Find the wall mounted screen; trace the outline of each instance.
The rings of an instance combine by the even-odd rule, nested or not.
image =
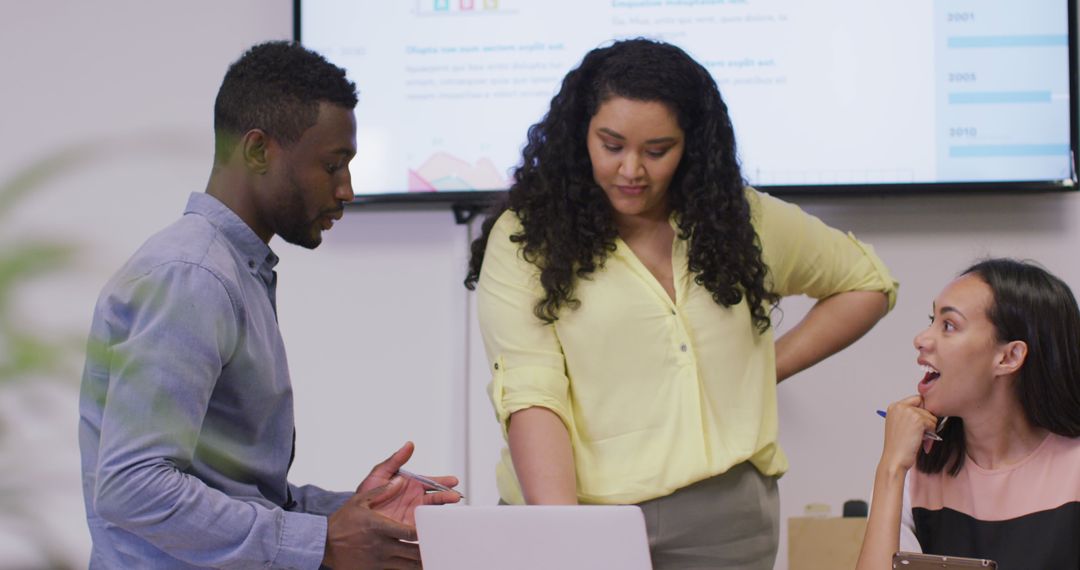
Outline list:
[[[297,0],[297,38],[347,70],[360,87],[358,155],[351,168],[358,199],[421,200],[455,199],[507,188],[529,126],[540,120],[565,73],[577,65],[588,50],[617,38],[645,36],[678,44],[713,72],[733,116],[744,174],[750,183],[787,192],[843,192],[971,189],[1042,190],[1076,187],[1076,0],[917,0],[902,2],[861,2],[848,0],[367,0]]]

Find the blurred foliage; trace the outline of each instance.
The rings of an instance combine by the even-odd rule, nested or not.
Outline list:
[[[79,350],[69,339],[56,340],[55,335],[45,335],[22,324],[15,305],[19,288],[29,286],[34,279],[58,272],[70,266],[78,249],[75,244],[38,238],[14,239],[8,237],[0,243],[0,388],[15,382],[44,378],[71,380],[70,374],[62,374],[64,362]],[[51,180],[91,160],[96,151],[88,144],[68,148],[29,165],[4,182],[0,180],[0,227],[13,214],[20,203]]]
[[[77,394],[83,357],[101,358],[104,347],[88,346],[83,331],[52,330],[18,308],[19,297],[44,280],[74,279],[83,243],[49,238],[47,224],[41,224],[43,231],[35,235],[17,228],[27,225],[11,223],[30,198],[63,187],[59,180],[110,159],[135,157],[178,158],[204,157],[204,141],[179,131],[144,131],[67,145],[11,173],[0,174],[0,393],[14,396],[15,405],[30,410],[43,403],[31,388],[46,382]],[[49,473],[24,452],[35,445],[24,426],[10,425],[11,419],[0,416],[0,524],[1,532],[13,532],[38,561],[35,566],[17,563],[20,570],[35,568],[63,570],[85,565],[85,559],[69,560],[73,555],[62,546],[71,538],[57,534],[66,524],[58,525],[42,494],[55,495],[53,476],[67,484],[73,477],[78,482],[78,473]],[[0,552],[0,570],[12,567],[4,552]],[[53,450],[39,450],[46,457]],[[59,413],[77,413],[74,408]],[[79,493],[77,488],[62,491]]]
[[[0,250],[0,353],[5,357],[0,363],[0,385],[30,378],[55,377],[67,354],[71,352],[70,343],[47,339],[41,334],[20,325],[13,309],[17,287],[32,279],[60,269],[68,265],[75,252],[75,247],[67,244],[35,241]]]
[[[21,227],[11,222],[30,198],[61,187],[58,180],[109,159],[141,156],[179,158],[202,157],[205,151],[203,141],[175,131],[147,131],[136,134],[102,138],[61,148],[0,179],[0,392],[15,396],[16,406],[30,408],[41,404],[27,388],[45,381],[78,393],[82,358],[103,359],[104,347],[88,346],[83,331],[51,330],[18,308],[18,299],[38,282],[47,279],[73,278],[83,243],[48,238],[46,223],[38,236],[14,228]],[[50,475],[22,453],[35,443],[26,441],[25,426],[5,426],[11,419],[0,416],[0,519],[2,532],[12,531],[39,562],[34,566],[18,565],[21,570],[33,569],[66,570],[85,565],[85,560],[72,561],[62,545],[69,537],[57,535],[56,515],[42,500],[42,494],[55,491]],[[4,552],[0,552],[0,570],[12,567]],[[70,480],[69,474],[78,480],[78,473],[63,473],[61,479]],[[105,394],[90,394],[102,399]],[[72,408],[65,413],[78,413]]]
[[[15,388],[20,384],[48,380],[77,388],[77,371],[71,370],[70,362],[80,354],[80,341],[67,331],[43,331],[27,325],[29,316],[20,313],[16,304],[20,289],[33,286],[34,279],[53,277],[72,266],[78,251],[77,244],[43,238],[5,235],[0,242],[0,391]],[[54,539],[45,520],[47,516],[26,489],[28,475],[22,473],[26,458],[4,457],[4,474],[0,478],[0,510],[9,524],[14,522],[20,537],[26,540],[42,562],[42,568],[57,569],[73,568],[72,563],[52,547]],[[0,182],[0,228],[12,226],[8,223],[20,205],[35,192],[43,190],[50,181],[90,161],[101,150],[89,145],[78,145],[48,156],[16,172],[14,176]],[[5,429],[4,418],[0,417],[0,457],[12,455],[11,429]]]

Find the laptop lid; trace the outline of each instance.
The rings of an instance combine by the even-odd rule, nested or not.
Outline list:
[[[476,570],[480,569],[521,570],[595,570],[601,568],[617,568],[621,570],[652,570],[644,517],[638,506],[420,506],[414,512],[424,570]]]

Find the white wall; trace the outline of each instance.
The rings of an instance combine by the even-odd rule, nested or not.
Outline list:
[[[17,502],[0,502],[0,567],[85,566],[88,546],[79,487],[75,408],[82,342],[95,296],[106,279],[147,235],[178,217],[189,192],[203,189],[211,160],[212,101],[225,67],[253,42],[290,36],[292,3],[286,0],[191,0],[181,3],[110,0],[93,2],[46,0],[8,3],[0,27],[0,78],[1,188],[32,165],[51,158],[30,194],[7,214],[0,208],[0,255],[36,240],[59,240],[77,248],[71,265],[29,281],[20,289],[12,317],[20,330],[75,347],[56,360],[57,371],[42,371],[16,387],[0,386],[0,490],[17,489]],[[414,470],[466,476],[465,491],[474,505],[495,503],[492,468],[500,445],[497,427],[483,391],[487,372],[468,296],[460,286],[470,228],[455,225],[446,210],[381,211],[351,209],[315,253],[274,242],[280,256],[279,310],[297,393],[298,453],[293,479],[349,489],[407,437],[417,442]],[[838,513],[844,499],[867,498],[880,445],[881,421],[873,411],[912,391],[917,376],[910,339],[924,323],[932,297],[956,272],[983,254],[1034,257],[1080,290],[1080,268],[1075,261],[1080,241],[1080,193],[1027,196],[914,196],[800,200],[809,211],[873,244],[902,283],[897,310],[854,347],[781,386],[782,439],[793,468],[781,481],[783,517],[799,514],[807,502],[826,502]],[[803,300],[785,301],[785,326],[796,321],[809,305]],[[787,568],[783,550],[777,568]]]
[[[176,2],[48,0],[33,1],[4,1],[0,29],[0,189],[30,169],[41,168],[30,179],[28,194],[9,211],[0,210],[0,259],[18,247],[42,240],[65,243],[77,251],[67,269],[45,273],[20,287],[11,318],[21,332],[54,342],[71,342],[70,357],[56,348],[58,370],[38,372],[17,386],[0,387],[0,568],[85,568],[90,546],[82,506],[77,443],[77,394],[83,344],[96,294],[107,278],[147,235],[178,217],[189,192],[204,189],[212,156],[212,104],[226,66],[253,42],[291,36],[291,3],[287,0],[245,0]],[[0,344],[0,363],[10,360],[7,343]]]

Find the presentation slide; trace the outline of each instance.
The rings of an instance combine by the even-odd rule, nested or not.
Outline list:
[[[1068,9],[1067,0],[916,0],[905,2],[854,2],[841,0],[302,0],[300,37],[303,43],[346,69],[361,93],[357,109],[359,153],[351,168],[357,195],[506,189],[529,127],[542,118],[563,77],[589,50],[620,38],[647,37],[678,44],[712,72],[731,111],[745,178],[756,185],[815,185],[1028,181],[1068,181],[1071,177]]]

